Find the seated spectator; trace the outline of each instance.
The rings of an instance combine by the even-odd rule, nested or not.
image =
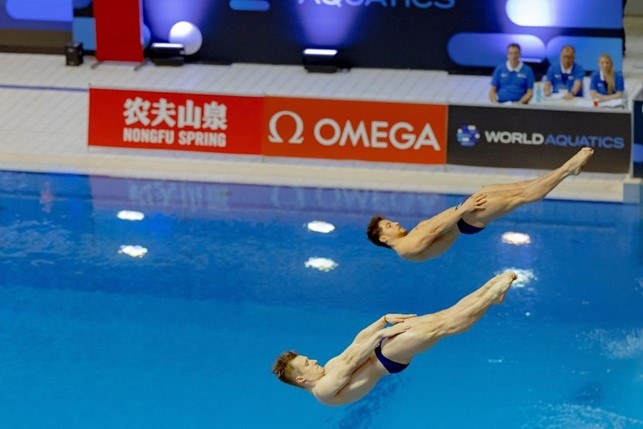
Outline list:
[[[520,61],[521,48],[517,43],[513,43],[507,46],[507,62],[496,67],[493,73],[489,95],[489,98],[492,103],[500,103],[511,102],[527,104],[532,97],[535,78],[532,69],[527,65]]]
[[[599,70],[592,73],[590,80],[590,94],[592,99],[600,102],[615,99],[622,98],[624,89],[624,79],[622,73],[613,71],[613,61],[609,55],[604,54],[599,57]]]
[[[585,72],[583,68],[579,64],[575,63],[575,49],[570,45],[566,45],[561,48],[560,55],[560,63],[551,65],[546,74],[546,80],[543,87],[545,96],[551,96],[552,93],[558,93],[565,92],[562,98],[568,100],[572,100],[575,96],[583,97],[583,80]]]

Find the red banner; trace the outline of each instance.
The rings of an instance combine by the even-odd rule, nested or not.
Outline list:
[[[88,144],[92,146],[122,147],[129,148],[175,150],[239,154],[261,154],[263,106],[264,97],[252,97],[141,91],[91,88],[89,102],[89,121]]]
[[[263,155],[274,156],[337,159],[424,164],[445,164],[447,144],[446,138],[447,116],[447,106],[443,105],[310,99],[267,97],[265,103],[265,135],[263,145]]]

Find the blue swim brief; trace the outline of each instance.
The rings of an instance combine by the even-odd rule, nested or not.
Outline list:
[[[475,234],[483,230],[484,228],[477,227],[469,224],[462,219],[458,219],[457,226],[459,230],[462,234],[466,234],[470,235]]]
[[[465,234],[470,235],[475,234],[483,230],[485,228],[476,227],[467,223],[463,219],[459,219],[457,223],[457,226],[459,230],[462,234]],[[455,209],[458,210],[462,204],[466,201],[466,197],[457,205]]]
[[[381,349],[381,345],[382,341],[380,341],[374,351],[377,357],[380,362],[390,374],[393,374],[401,372],[408,367],[409,364],[402,364],[391,360],[385,357],[382,353]]]

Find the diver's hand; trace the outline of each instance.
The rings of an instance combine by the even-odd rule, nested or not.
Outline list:
[[[409,318],[412,318],[417,316],[417,314],[386,314],[384,317],[384,321],[387,323],[392,324],[394,325],[402,322]]]
[[[383,329],[379,332],[381,333],[381,338],[388,338],[393,337],[407,331],[407,330],[411,328],[411,324],[400,323],[391,326]]]
[[[461,206],[464,212],[470,213],[479,210],[484,210],[487,202],[487,198],[486,194],[482,193],[475,193],[468,198]]]

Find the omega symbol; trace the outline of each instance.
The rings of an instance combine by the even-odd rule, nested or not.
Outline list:
[[[302,136],[304,128],[304,124],[302,118],[297,114],[291,111],[283,110],[272,115],[269,122],[269,129],[270,133],[268,140],[272,143],[283,143],[284,141],[277,128],[277,124],[280,119],[285,116],[291,117],[295,124],[295,129],[293,133],[287,141],[288,143],[295,144],[299,144],[303,143],[303,138]]]

